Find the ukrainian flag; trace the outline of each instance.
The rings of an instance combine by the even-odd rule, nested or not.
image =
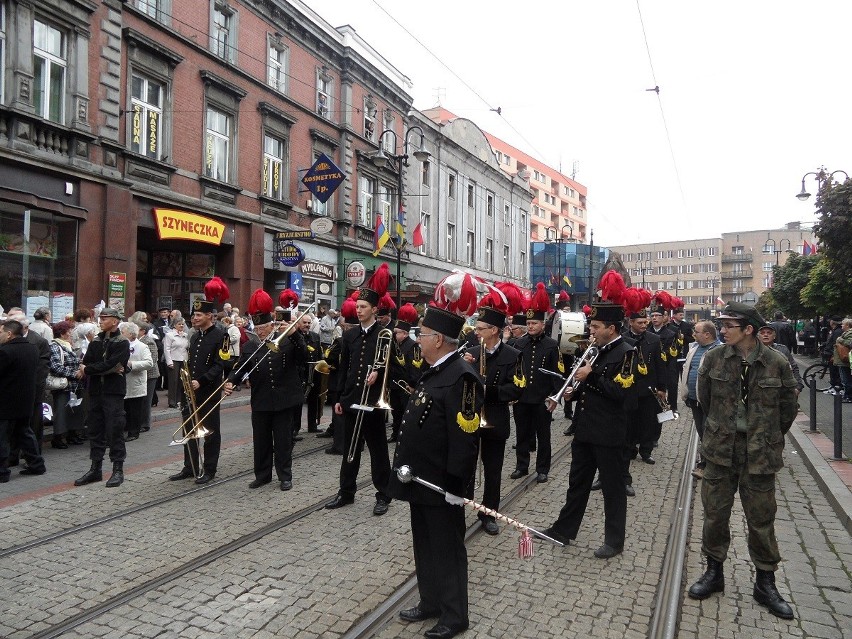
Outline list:
[[[377,214],[376,219],[376,224],[374,238],[374,248],[373,257],[377,256],[389,239],[389,234],[383,222],[380,214]]]
[[[402,250],[406,242],[404,220],[404,210],[400,208],[396,221],[394,242],[398,250]]]

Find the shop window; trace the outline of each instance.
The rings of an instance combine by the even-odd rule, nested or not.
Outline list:
[[[162,84],[139,74],[133,73],[131,83],[132,123],[131,128],[131,151],[158,160],[162,159],[161,142],[161,134],[163,111],[163,97],[166,89]]]
[[[51,25],[38,19],[34,21],[33,42],[33,74],[33,102],[37,116],[62,124],[64,123],[64,111],[67,58],[67,50],[66,33]]]
[[[222,182],[227,182],[229,178],[230,157],[232,141],[231,137],[233,128],[231,116],[213,107],[208,107],[206,117],[205,156],[205,175]]]
[[[266,134],[264,138],[263,172],[262,179],[262,195],[279,200],[285,199],[285,194],[283,189],[286,159],[286,142],[274,136]]]
[[[282,93],[287,93],[287,70],[289,59],[289,52],[286,46],[282,42],[280,38],[275,35],[269,34],[268,39],[268,77],[267,82],[269,86]]]
[[[316,101],[317,99],[316,110],[317,114],[327,119],[331,119],[332,90],[333,90],[333,79],[329,73],[327,67],[323,67],[317,71],[317,90]]]
[[[231,64],[236,63],[237,41],[237,12],[225,2],[216,0],[212,5],[211,10],[210,46],[214,55]]]

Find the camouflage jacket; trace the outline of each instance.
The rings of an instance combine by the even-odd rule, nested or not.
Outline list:
[[[788,362],[780,353],[758,342],[756,355],[748,378],[747,435],[747,471],[751,474],[774,474],[783,467],[782,453],[784,446],[784,435],[790,428],[798,410],[795,393],[796,383]],[[741,357],[732,346],[725,346],[707,351],[698,370],[697,397],[706,414],[701,448],[703,456],[712,463],[731,467],[734,457],[733,445],[736,432],[737,408],[740,400],[741,370]]]

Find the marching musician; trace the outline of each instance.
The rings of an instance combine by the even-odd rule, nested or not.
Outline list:
[[[394,321],[391,313],[396,309],[396,305],[389,293],[386,292],[380,299],[377,308],[377,320],[382,328],[393,329]]]
[[[675,332],[675,344],[677,349],[676,364],[670,372],[668,383],[668,394],[671,411],[678,412],[678,388],[680,377],[682,373],[686,354],[689,350],[690,344],[694,341],[694,329],[693,324],[684,319],[685,314],[684,304],[681,298],[675,297],[673,301],[672,316],[668,326]]]
[[[319,423],[322,417],[322,407],[320,395],[320,385],[315,377],[316,373],[314,369],[316,364],[323,356],[319,335],[310,330],[314,317],[310,312],[302,315],[298,327],[306,346],[308,355],[302,366],[302,375],[305,385],[303,400],[307,405],[307,430],[310,434],[319,432]],[[301,425],[302,406],[300,403],[295,426],[297,433]]]
[[[266,347],[263,342],[275,340],[279,335],[273,320],[273,299],[264,291],[258,288],[250,298],[248,308],[257,334],[243,345],[240,360],[224,385],[224,393],[227,397],[246,375],[251,389],[251,417],[254,451],[254,468],[255,478],[248,486],[253,490],[272,481],[273,462],[282,492],[292,489],[292,436],[293,422],[303,400],[303,395],[298,370],[308,358],[307,349],[300,330],[292,330],[288,336],[279,341],[277,351]]]
[[[436,617],[437,624],[424,634],[429,638],[448,639],[467,629],[469,625],[467,555],[464,543],[465,523],[462,495],[467,481],[474,471],[477,452],[477,433],[484,389],[475,370],[457,353],[459,333],[465,318],[431,305],[426,310],[418,340],[424,358],[431,366],[421,377],[407,404],[394,457],[394,469],[408,464],[414,474],[445,489],[446,497],[417,483],[402,483],[394,474],[389,487],[390,495],[409,502],[416,573],[420,599],[416,606],[400,611],[400,618],[413,623]]]
[[[583,519],[596,469],[598,469],[603,491],[605,522],[605,543],[594,552],[595,557],[607,559],[623,552],[625,536],[627,499],[623,475],[622,450],[626,442],[627,410],[634,408],[635,357],[633,348],[619,334],[625,311],[620,305],[605,302],[593,304],[590,314],[590,333],[599,354],[591,365],[587,360],[575,370],[575,380],[580,383],[575,391],[571,385],[565,391],[565,398],[577,402],[574,420],[576,431],[572,444],[572,456],[566,501],[557,519],[544,533],[567,545],[569,541],[575,539]]]
[[[418,322],[418,314],[411,302],[400,307],[393,330],[394,338],[394,346],[390,360],[389,383],[389,391],[393,422],[392,427],[392,433],[388,441],[393,442],[397,441],[403,413],[408,400],[408,394],[401,386],[410,387],[415,386],[420,374],[420,365],[414,365],[416,345],[410,336],[411,327]]]
[[[537,289],[530,302],[530,307],[526,313],[527,334],[515,342],[514,347],[521,352],[526,383],[520,398],[513,406],[513,413],[516,430],[516,468],[509,477],[516,479],[529,474],[530,454],[537,442],[536,469],[536,482],[542,483],[547,481],[551,463],[551,431],[552,413],[558,403],[547,398],[557,392],[562,386],[558,375],[564,370],[556,341],[544,334],[545,315],[550,307],[549,296],[543,284],[538,282]],[[552,375],[540,372],[541,367],[556,374]]]
[[[340,362],[341,376],[338,383],[339,400],[334,407],[335,413],[345,417],[344,444],[340,475],[340,486],[337,496],[325,505],[326,509],[337,509],[354,502],[358,472],[360,467],[362,437],[370,452],[372,481],[377,492],[373,513],[380,516],[387,512],[391,499],[387,493],[387,486],[390,475],[390,464],[385,427],[385,410],[359,411],[351,406],[365,404],[376,406],[380,398],[384,368],[388,362],[375,362],[379,334],[382,328],[376,319],[377,305],[382,295],[386,292],[390,276],[387,264],[383,263],[371,277],[366,286],[360,289],[359,297],[356,303],[356,313],[359,324],[343,333]],[[353,443],[355,427],[360,420],[360,431]],[[347,460],[349,450],[355,451],[352,461]]]
[[[215,478],[221,446],[220,417],[221,392],[224,368],[220,353],[225,342],[230,342],[227,333],[215,324],[216,305],[214,300],[225,301],[229,295],[226,285],[220,278],[215,277],[204,286],[206,300],[196,299],[193,304],[191,323],[194,330],[190,340],[186,361],[191,379],[191,388],[195,394],[196,416],[191,416],[189,401],[182,401],[182,418],[186,424],[193,417],[197,417],[210,433],[204,438],[204,459],[203,474],[195,480],[195,484],[207,484]],[[198,459],[197,440],[191,437],[184,446],[184,465],[180,472],[169,477],[172,482],[193,477],[193,460]]]
[[[671,376],[677,374],[677,363],[678,353],[675,333],[668,324],[668,310],[665,305],[670,304],[671,296],[662,294],[666,291],[659,291],[657,295],[657,303],[652,306],[649,314],[650,320],[649,332],[659,337],[661,341],[661,356],[664,363],[663,367],[665,374],[667,392],[666,397],[670,403],[673,399],[668,393]],[[661,426],[655,419],[651,435],[652,442],[655,444],[659,439],[662,431]],[[656,460],[650,455],[642,455],[642,460],[649,464],[654,464]]]
[[[484,375],[482,380],[485,385],[483,415],[478,431],[480,454],[482,461],[484,489],[482,503],[490,509],[498,510],[500,501],[501,477],[506,442],[510,433],[510,417],[509,404],[518,400],[521,396],[525,382],[521,368],[521,353],[517,349],[502,343],[501,332],[506,320],[505,314],[490,305],[492,298],[487,294],[480,303],[475,329],[482,345],[470,348],[464,353],[464,359]],[[500,532],[494,517],[480,512],[478,516],[486,533],[493,536]]]
[[[514,347],[517,340],[526,335],[527,331],[526,317],[526,313],[522,312],[513,315],[509,324],[503,331],[503,341],[507,344]]]

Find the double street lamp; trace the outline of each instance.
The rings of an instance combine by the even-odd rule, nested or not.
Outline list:
[[[712,279],[708,280],[711,288],[711,319],[714,314],[717,304],[717,300],[715,294],[715,289],[718,282],[718,278],[714,276]]]
[[[372,162],[377,168],[382,169],[390,167],[392,171],[396,172],[398,205],[397,218],[393,223],[395,235],[391,234],[394,247],[396,251],[396,300],[397,310],[401,305],[401,255],[406,243],[405,237],[396,232],[397,224],[401,224],[400,215],[402,211],[403,183],[403,168],[409,166],[409,147],[411,133],[419,134],[419,146],[412,154],[416,160],[423,162],[428,160],[432,156],[426,148],[424,130],[419,126],[415,125],[408,128],[403,137],[402,153],[396,155],[399,139],[394,129],[384,129],[379,136],[379,150],[372,158]],[[385,153],[383,141],[386,134],[393,135],[393,153],[389,154]]]
[[[784,250],[789,251],[791,250],[791,241],[787,238],[783,238],[777,243],[777,247],[774,238],[768,237],[764,244],[763,251],[764,253],[769,254],[774,253],[776,257],[776,266],[779,266],[779,256]],[[787,248],[783,249],[783,244],[786,240],[787,244]]]
[[[642,288],[644,289],[646,285],[645,277],[646,273],[652,272],[653,267],[652,263],[650,259],[643,261],[637,260],[635,265],[635,269],[639,271],[641,275],[642,279]]]
[[[561,255],[563,252],[562,245],[564,242],[573,240],[573,225],[570,223],[564,223],[559,230],[556,225],[545,228],[545,242],[555,242],[557,250],[557,273],[558,279],[556,287],[557,296],[562,289],[562,285],[564,274],[561,268]],[[565,237],[565,229],[568,228],[568,238]],[[553,238],[550,237],[550,231],[553,231]],[[566,258],[566,268],[567,266],[567,256]]]
[[[801,201],[807,201],[811,195],[806,189],[805,184],[806,177],[814,176],[818,184],[818,191],[821,189],[824,182],[833,180],[834,176],[841,173],[847,181],[849,179],[849,175],[844,170],[837,170],[827,174],[827,169],[822,165],[817,171],[809,172],[803,175],[801,182],[801,191],[795,196]]]

